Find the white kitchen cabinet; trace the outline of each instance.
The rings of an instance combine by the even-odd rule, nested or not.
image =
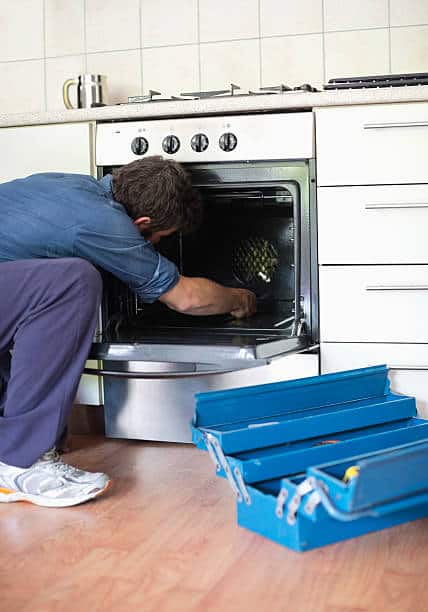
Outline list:
[[[386,364],[390,369],[389,375],[392,391],[416,397],[418,413],[422,418],[428,418],[428,344],[402,344],[324,343],[323,347],[322,374],[375,365]]]
[[[426,320],[428,301],[428,242],[426,238],[428,223],[428,169],[426,151],[428,132],[428,102],[417,103],[367,105],[316,109],[318,237],[320,305],[321,372],[326,373],[385,363],[389,366],[392,390],[415,396],[420,415],[428,419],[428,327]]]
[[[68,124],[58,124],[0,128],[0,149],[1,153],[0,182],[8,181],[40,172],[55,172],[78,173],[95,175],[95,165],[93,152],[95,125],[91,123],[72,123]]]
[[[322,342],[383,342],[428,343],[427,313],[428,309],[428,266],[390,265],[388,266],[321,266],[319,275],[320,291],[320,337]]]
[[[372,185],[410,183],[428,183],[427,145],[428,135],[428,103],[417,103],[362,105],[357,106],[321,108],[316,110],[317,158],[317,186]]]
[[[70,123],[68,124],[57,124],[0,128],[0,149],[1,153],[0,176],[0,182],[4,182],[41,172],[63,172],[95,175],[94,147],[95,123]],[[77,403],[96,405],[102,404],[102,383],[99,377],[83,375],[79,386],[76,399]],[[88,362],[88,366],[97,366],[98,362]]]
[[[319,264],[428,264],[428,241],[427,237],[428,219],[428,184],[423,185],[404,185],[341,187],[322,187],[318,189],[318,234]]]

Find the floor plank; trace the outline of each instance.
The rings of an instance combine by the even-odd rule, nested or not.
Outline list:
[[[428,598],[425,586],[428,573],[428,520],[422,520],[303,554],[295,553],[236,526],[234,502],[226,481],[216,478],[208,456],[191,446],[105,439],[101,436],[75,436],[65,460],[83,469],[107,471],[115,481],[112,490],[97,500],[74,508],[46,509],[24,504],[0,504],[0,565],[1,611],[50,612],[127,610],[148,612],[201,611],[338,612],[358,612],[375,610],[379,612],[427,612]]]

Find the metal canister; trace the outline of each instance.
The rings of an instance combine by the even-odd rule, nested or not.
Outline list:
[[[88,108],[107,105],[108,94],[107,91],[107,76],[98,74],[83,74],[74,79],[68,79],[63,86],[63,98],[66,109],[71,109],[75,108],[70,101],[69,94],[70,86],[77,86],[77,108]]]

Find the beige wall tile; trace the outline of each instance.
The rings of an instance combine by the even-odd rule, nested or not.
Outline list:
[[[85,72],[85,55],[79,55],[77,56],[71,56],[47,59],[46,64],[47,98],[47,110],[62,110],[66,107],[63,102],[62,91],[62,87],[65,80],[69,78],[73,78]],[[73,86],[69,90],[69,95],[73,106],[77,106],[77,88]]]
[[[161,92],[164,95],[176,95],[183,92],[199,90],[199,58],[197,45],[185,45],[187,46],[152,48],[143,50],[143,85],[145,94],[151,89]]]
[[[47,57],[53,57],[63,55],[84,53],[84,0],[73,0],[73,3],[66,0],[45,0],[46,54]]]
[[[389,72],[388,30],[383,28],[378,30],[367,30],[347,32],[327,33],[325,37],[326,80],[336,77],[342,77],[384,74]]]
[[[140,19],[139,0],[86,0],[86,16],[87,52],[122,50],[123,49],[135,49],[140,47]]]
[[[260,7],[261,36],[266,36],[322,32],[322,0],[301,0],[298,2],[293,2],[281,0],[260,0]]]
[[[258,0],[199,0],[200,38],[201,42],[257,37],[259,36]]]
[[[417,27],[391,28],[391,68],[393,73],[418,72],[428,72],[428,25],[421,27]]]
[[[259,40],[240,41],[217,43],[213,43],[201,45],[201,86],[202,90],[207,90],[221,88],[227,88],[232,82],[241,87],[243,91],[258,87],[260,83],[259,72]]]
[[[12,113],[27,112],[45,110],[44,69],[44,60],[32,60],[32,61],[0,63],[0,82],[8,85],[0,87],[0,111],[3,113]]]
[[[66,78],[86,71],[107,74],[111,103],[127,101],[128,96],[142,94],[141,87],[160,90],[167,95],[185,90],[224,88],[234,81],[245,90],[282,82],[294,86],[307,82],[319,87],[329,78],[398,72],[428,71],[428,0],[298,0],[142,0],[4,0],[0,0],[0,72],[7,87],[0,90],[0,112],[26,111],[62,108],[61,87]],[[324,22],[325,30],[324,57],[321,30]],[[391,31],[388,27],[388,4],[390,8]]]
[[[163,45],[175,45],[189,43],[197,43],[198,37],[197,0],[182,0],[174,5],[170,0],[142,0],[141,11],[142,43],[144,47]]]
[[[343,30],[365,28],[380,28],[388,26],[388,0],[347,0],[324,0],[325,20],[325,31],[338,30]]]
[[[43,15],[43,0],[19,0],[19,2],[10,0],[0,0],[0,61],[8,61],[40,58],[44,58]]]
[[[108,98],[110,104],[114,104],[122,102],[127,102],[128,96],[141,95],[141,59],[139,50],[134,51],[122,51],[118,52],[89,54],[87,58],[87,70],[91,73],[103,74],[107,76]]]
[[[262,39],[262,86],[272,86],[282,83],[292,86],[298,86],[304,83],[308,83],[319,88],[323,86],[323,71],[322,34],[312,34],[314,35],[292,36]]]
[[[428,24],[428,0],[390,0],[391,20],[391,26],[409,25]]]

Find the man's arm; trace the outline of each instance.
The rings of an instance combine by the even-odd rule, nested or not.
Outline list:
[[[239,319],[248,316],[256,312],[256,297],[254,293],[244,289],[228,288],[204,278],[193,278],[180,276],[178,283],[170,290],[160,296],[159,300],[172,309],[185,314],[198,315],[208,315],[228,313]]]

